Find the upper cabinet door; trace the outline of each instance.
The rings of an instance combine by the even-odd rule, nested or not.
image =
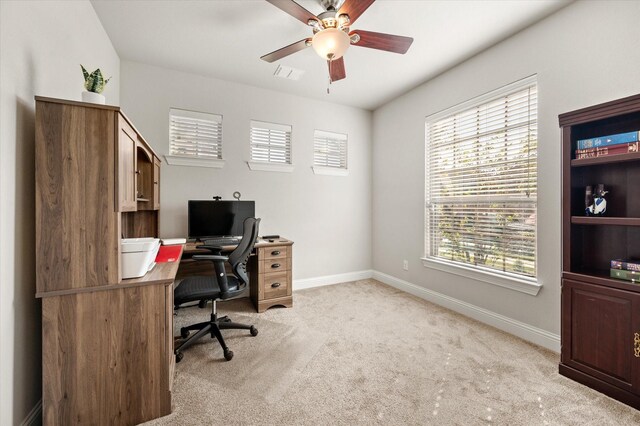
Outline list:
[[[118,128],[118,145],[117,154],[118,172],[117,176],[118,182],[118,196],[117,201],[118,211],[123,212],[137,211],[136,192],[136,152],[137,134],[122,116],[119,115]]]
[[[159,210],[160,206],[160,160],[156,157],[154,157],[153,172],[153,210]]]

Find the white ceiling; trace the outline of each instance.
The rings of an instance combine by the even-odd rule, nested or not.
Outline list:
[[[414,37],[413,45],[405,55],[351,46],[344,56],[347,78],[331,85],[331,93],[327,95],[328,77],[327,64],[310,47],[271,64],[260,60],[260,56],[312,35],[310,28],[264,0],[162,1],[91,0],[95,9],[121,59],[135,61],[245,84],[372,110],[388,101],[565,6],[572,0],[500,0],[494,1],[378,0],[359,18],[352,28]],[[272,76],[279,63],[306,71],[298,82]],[[323,11],[318,0],[299,0],[300,5],[317,15]]]

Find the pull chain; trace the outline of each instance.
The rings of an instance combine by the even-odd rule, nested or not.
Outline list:
[[[328,59],[329,75],[329,83],[327,87],[327,94],[330,94],[330,87],[332,83],[332,76],[331,78],[332,72],[332,64],[334,55],[331,53],[327,55]]]

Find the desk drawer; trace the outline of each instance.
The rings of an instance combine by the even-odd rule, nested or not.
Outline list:
[[[260,248],[261,252],[259,258],[266,261],[273,259],[277,259],[289,257],[289,246],[275,246],[273,247],[266,247]]]
[[[291,270],[291,258],[287,257],[285,258],[278,258],[268,259],[261,262],[261,268],[260,272],[264,273],[268,273],[286,271]]]
[[[291,295],[291,271],[283,271],[281,272],[260,274],[260,290],[261,292],[260,299],[269,299],[288,296]]]

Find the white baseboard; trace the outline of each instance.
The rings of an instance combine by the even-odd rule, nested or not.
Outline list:
[[[388,285],[457,312],[474,319],[556,352],[560,353],[560,336],[530,325],[474,305],[408,282],[378,271],[373,271],[373,278]]]
[[[42,424],[42,398],[37,403],[32,409],[24,420],[20,424],[20,426],[34,426]]]
[[[356,271],[347,273],[332,275],[318,277],[305,279],[293,280],[293,290],[299,290],[316,287],[336,284],[372,278],[373,274],[373,270],[365,270],[361,271]]]

